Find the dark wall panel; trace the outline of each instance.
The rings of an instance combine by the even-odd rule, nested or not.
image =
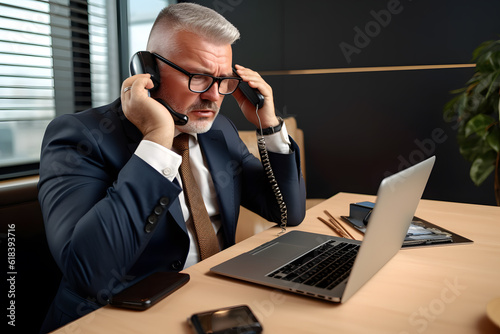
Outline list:
[[[444,0],[439,1],[425,0],[396,0],[358,1],[344,0],[329,1],[313,0],[308,2],[292,1],[286,3],[284,36],[287,47],[285,51],[287,62],[283,65],[288,69],[379,66],[462,63],[469,62],[471,58],[471,51],[484,40],[496,38],[500,32],[500,24],[496,17],[500,9],[500,2],[492,0]]]
[[[437,70],[325,75],[321,80],[325,85],[319,89],[315,84],[319,79],[312,76],[294,76],[287,78],[283,95],[287,97],[283,107],[289,114],[296,115],[298,122],[306,131],[306,155],[309,195],[313,197],[327,197],[339,191],[374,193],[383,177],[403,169],[432,155],[437,155],[437,163],[426,193],[427,198],[442,199],[478,203],[492,203],[492,183],[480,188],[474,187],[468,176],[469,165],[459,154],[454,128],[456,123],[443,122],[441,109],[447,98],[446,87],[470,75],[471,69],[458,70]],[[292,96],[302,96],[308,98],[294,100]]]
[[[326,68],[349,67],[465,63],[470,61],[472,50],[483,41],[497,38],[500,33],[500,22],[497,17],[500,10],[500,1],[492,0],[356,0],[311,0],[307,1],[291,0],[211,0],[197,2],[217,10],[237,26],[242,34],[242,39],[235,45],[235,60],[248,62],[258,70]],[[353,52],[348,58],[342,50],[341,45]]]
[[[450,91],[463,86],[473,73],[473,68],[307,75],[270,75],[264,77],[273,87],[277,111],[284,116],[296,116],[300,127],[304,129],[306,142],[307,188],[309,197],[328,197],[340,191],[367,193],[375,193],[381,178],[433,154],[437,154],[437,162],[425,193],[426,198],[493,205],[495,201],[493,193],[493,177],[489,178],[481,187],[474,186],[468,175],[470,165],[460,156],[453,123],[443,122],[442,107],[451,98]],[[474,49],[483,41],[499,38],[500,22],[496,17],[500,10],[500,1],[486,0],[467,1],[463,0],[447,1],[415,0],[388,1],[314,0],[308,1],[219,0],[198,2],[219,11],[240,29],[243,38],[233,47],[235,61],[259,71],[278,70],[455,64],[469,63]],[[252,129],[232,99],[228,98],[223,107],[223,113],[231,117],[240,129]]]

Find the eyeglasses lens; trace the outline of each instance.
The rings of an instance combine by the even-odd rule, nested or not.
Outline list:
[[[189,89],[194,92],[198,92],[198,93],[207,91],[211,86],[214,80],[211,76],[199,75],[194,75],[191,77]],[[229,79],[222,79],[220,80],[218,89],[220,94],[226,95],[231,94],[235,91],[239,83],[238,79],[227,78]]]

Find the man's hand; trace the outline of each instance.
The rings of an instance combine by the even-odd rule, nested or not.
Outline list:
[[[153,141],[170,149],[173,141],[175,127],[173,118],[170,114],[159,102],[148,96],[148,89],[153,88],[153,83],[150,78],[150,74],[139,74],[128,78],[122,84],[121,96],[122,106],[125,117],[137,127],[143,135],[143,139]]]
[[[252,87],[258,89],[265,98],[263,107],[258,111],[262,127],[263,128],[273,127],[278,125],[279,121],[276,116],[274,107],[273,94],[271,86],[265,82],[261,76],[256,72],[239,65],[235,65],[238,75]],[[251,103],[238,88],[233,94],[241,109],[247,119],[258,128],[260,127],[258,119],[256,115],[256,106]]]

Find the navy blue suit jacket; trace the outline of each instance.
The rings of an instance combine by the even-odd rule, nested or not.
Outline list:
[[[48,127],[43,141],[40,168],[39,199],[42,209],[49,246],[54,257],[63,274],[61,285],[47,317],[43,331],[51,330],[67,323],[107,303],[109,296],[155,271],[178,271],[182,269],[188,254],[189,240],[178,197],[182,189],[175,182],[171,182],[133,153],[142,138],[140,131],[125,118],[119,99],[109,105],[74,114],[67,114],[53,120]],[[240,204],[272,221],[280,222],[280,212],[259,160],[248,152],[235,127],[226,117],[219,115],[208,133],[198,135],[201,148],[214,182],[220,211],[225,248],[235,244],[235,234]],[[300,167],[298,147],[292,140],[292,153],[287,155],[270,153],[271,163],[288,208],[288,226],[299,225],[305,214],[305,189]]]

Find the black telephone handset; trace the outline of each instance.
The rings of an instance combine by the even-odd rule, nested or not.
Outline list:
[[[248,83],[244,81],[241,81],[238,87],[240,90],[251,103],[256,106],[257,109],[263,108],[262,107],[264,103],[264,97],[260,92],[259,90],[254,88],[250,87]],[[238,75],[235,69],[233,67],[233,72],[237,75]]]
[[[153,91],[159,88],[160,82],[160,75],[155,57],[154,55],[147,51],[139,51],[132,56],[130,63],[130,71],[131,75],[147,73],[151,74],[151,80],[153,81],[154,87],[149,90]],[[188,120],[188,116],[182,114],[175,111],[163,100],[159,98],[155,98],[155,100],[162,104],[170,113],[172,116],[176,125],[183,125],[187,124]]]

